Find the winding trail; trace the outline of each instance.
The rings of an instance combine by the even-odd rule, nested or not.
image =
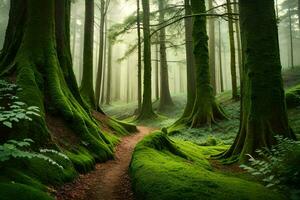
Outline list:
[[[136,134],[129,135],[122,138],[120,143],[116,148],[115,159],[102,163],[96,165],[95,170],[85,175],[80,175],[78,179],[71,183],[65,185],[57,191],[56,196],[57,200],[134,200],[133,193],[131,187],[131,183],[130,178],[128,173],[128,169],[133,151],[136,144],[152,131],[155,129],[151,128],[139,126]]]

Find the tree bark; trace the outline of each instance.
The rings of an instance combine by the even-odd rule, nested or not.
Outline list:
[[[234,99],[238,99],[237,86],[236,69],[236,60],[235,47],[234,34],[233,25],[233,21],[231,15],[229,15],[228,22],[229,33],[230,51],[231,56],[230,60],[231,70],[232,90],[232,98]],[[230,0],[226,0],[227,10],[228,14],[232,13],[231,2]]]
[[[138,112],[140,112],[142,103],[142,55],[141,38],[141,32],[140,15],[140,0],[137,0],[137,26],[138,44],[138,84],[137,82],[138,88]]]
[[[100,102],[101,91],[101,87],[103,72],[103,65],[104,47],[104,33],[105,15],[105,0],[101,0],[100,10],[100,23],[99,32],[100,30],[99,37],[100,44],[99,47],[99,53],[98,68],[97,72],[96,81],[95,91],[96,97],[95,95],[97,106]]]
[[[159,43],[158,36],[156,41],[155,48],[155,59],[156,57],[155,64],[155,99],[158,100],[159,100]]]
[[[147,119],[151,118],[156,117],[155,112],[154,114],[152,106],[151,81],[151,49],[150,28],[150,15],[149,0],[142,0],[143,14],[143,25],[144,45],[144,72],[143,97],[143,101],[141,111],[137,119],[141,120],[143,119]]]
[[[10,23],[16,25],[14,29],[8,28],[7,35],[19,36],[13,41],[9,41],[9,36],[6,37],[8,46],[14,45],[13,50],[16,52],[8,63],[14,63],[12,67],[7,65],[1,65],[2,78],[4,71],[6,77],[16,76],[16,84],[23,88],[17,94],[23,102],[30,106],[38,106],[41,110],[41,117],[34,117],[32,122],[19,123],[11,129],[3,131],[13,138],[17,134],[22,133],[22,137],[32,138],[37,146],[48,145],[55,142],[51,139],[46,122],[46,115],[52,115],[56,118],[60,117],[69,123],[65,123],[81,141],[84,141],[90,145],[84,147],[81,143],[71,144],[74,148],[80,146],[89,150],[94,158],[99,161],[104,161],[113,157],[112,144],[100,130],[90,114],[88,109],[81,99],[72,68],[72,63],[70,49],[70,37],[69,33],[70,17],[70,1],[66,0],[46,0],[42,1],[38,0],[29,0],[25,1],[12,1]],[[3,54],[13,55],[8,52],[3,52],[0,57],[7,58]],[[64,141],[66,145],[69,141]],[[20,41],[17,45],[16,41]]]
[[[109,38],[108,45],[108,55],[107,72],[107,87],[106,100],[106,104],[109,105],[110,105],[111,95],[111,77],[112,73],[111,75],[112,67],[112,51],[113,45],[111,40]]]
[[[195,100],[196,94],[195,67],[195,63],[193,51],[193,19],[191,18],[185,18],[185,38],[186,42],[185,46],[186,50],[186,56],[187,76],[187,102],[185,108],[185,109],[181,118],[183,118],[187,117],[191,114]],[[187,16],[192,14],[190,0],[185,0],[185,15]]]
[[[83,64],[83,71],[82,80],[80,88],[80,91],[82,96],[86,102],[90,107],[91,108],[96,110],[98,105],[99,104],[96,104],[94,91],[93,84],[93,47],[94,25],[94,0],[85,0],[85,15],[84,36],[84,43]]]
[[[263,148],[270,148],[275,142],[274,135],[281,135],[295,140],[295,136],[289,126],[288,121],[285,102],[285,97],[281,72],[277,24],[273,0],[254,0],[250,1],[246,0],[239,0],[240,9],[241,33],[243,54],[245,58],[243,65],[243,78],[241,105],[241,109],[240,130],[232,146],[222,157],[228,158],[232,161],[238,160],[241,162],[247,161],[247,154],[255,155],[255,150]],[[260,31],[259,35],[256,31],[258,27]]]
[[[159,35],[160,55],[160,101],[158,109],[160,111],[164,111],[169,108],[173,106],[174,106],[174,104],[171,97],[169,86],[169,82],[168,67],[166,49],[166,29],[164,28],[160,30]],[[165,1],[163,0],[158,0],[159,16],[159,23],[163,23],[165,20]]]
[[[222,22],[218,21],[219,33],[219,62],[220,76],[220,80],[221,92],[224,92],[224,87],[223,74],[223,70],[222,55],[222,41],[223,43],[222,38],[221,27],[221,23]]]
[[[208,20],[209,24],[209,60],[210,70],[211,82],[213,89],[214,94],[216,94],[216,74],[215,57],[215,20],[213,17]],[[213,0],[209,0],[208,3],[208,9],[212,9],[213,7]],[[208,13],[214,14],[214,12],[213,10]]]
[[[194,50],[196,73],[196,97],[192,113],[188,118],[186,124],[192,127],[199,127],[205,125],[210,126],[213,122],[214,124],[217,120],[221,120],[226,118],[224,113],[220,106],[216,102],[210,82],[209,60],[208,43],[208,39],[206,27],[206,17],[202,16],[196,16],[194,20],[193,33]],[[191,2],[192,10],[193,14],[204,13],[206,10],[205,4],[205,0],[192,0]]]

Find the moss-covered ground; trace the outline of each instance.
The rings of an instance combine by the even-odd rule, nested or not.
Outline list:
[[[167,113],[162,113],[157,120],[145,121],[141,123],[151,126],[158,127],[168,127],[167,131],[158,131],[153,133],[137,145],[135,149],[130,167],[130,172],[132,179],[133,188],[137,199],[150,200],[175,199],[284,199],[288,198],[280,192],[266,188],[263,184],[259,182],[240,168],[238,164],[233,166],[222,166],[222,164],[210,158],[211,155],[215,155],[227,149],[232,143],[238,131],[239,125],[239,114],[240,102],[231,100],[231,92],[227,91],[217,96],[217,100],[220,102],[229,118],[229,120],[222,121],[209,127],[205,127],[198,129],[194,129],[186,127],[172,127],[171,125],[179,118],[184,106],[184,97],[180,95],[173,97],[177,107],[176,111],[172,110]],[[300,79],[294,78],[300,75],[300,68],[297,68],[292,71],[289,70],[284,72],[284,79],[287,96],[292,95],[299,99],[298,91]],[[289,120],[292,129],[300,139],[300,100],[294,99],[292,106],[287,102]],[[133,106],[134,104],[123,108],[128,114]],[[110,113],[114,113],[114,107],[108,109]],[[127,119],[132,120],[129,113]],[[153,103],[155,108],[156,102]]]

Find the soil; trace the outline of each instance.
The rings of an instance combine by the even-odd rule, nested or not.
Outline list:
[[[56,200],[133,200],[134,198],[131,186],[131,183],[128,171],[129,163],[130,165],[131,158],[135,145],[147,135],[154,130],[153,128],[143,127],[138,127],[138,132],[132,135],[124,137],[116,148],[115,159],[107,162],[96,165],[95,170],[85,175],[80,175],[78,179],[71,183],[65,185],[57,190],[56,195]]]

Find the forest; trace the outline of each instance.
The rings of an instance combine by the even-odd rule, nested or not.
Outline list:
[[[300,200],[300,55],[300,0],[0,0],[0,200],[233,200]]]

